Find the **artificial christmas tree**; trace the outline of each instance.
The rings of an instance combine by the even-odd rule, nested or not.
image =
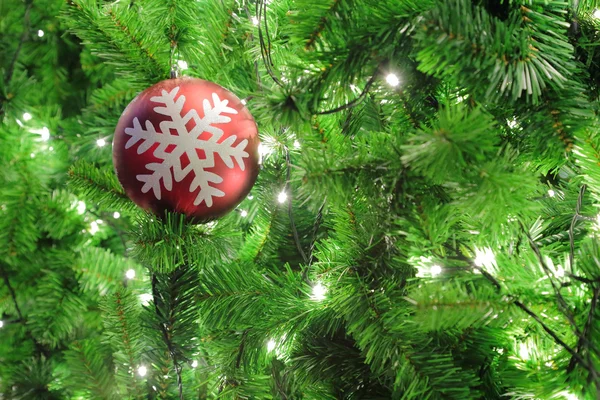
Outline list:
[[[600,168],[598,121],[598,37],[600,12],[596,1],[381,0],[166,1],[10,0],[1,4],[0,183],[0,397],[8,399],[589,399],[600,398],[598,299],[600,295],[599,222]],[[234,211],[204,224],[186,217],[184,208],[144,205],[158,216],[134,205],[116,177],[109,143],[115,147],[118,170],[122,152],[158,157],[155,148],[140,152],[142,131],[159,130],[164,119],[133,113],[121,127],[120,114],[135,97],[178,70],[182,76],[214,82],[244,100],[257,125],[261,143],[248,139],[248,157],[221,159],[227,171],[259,153],[263,163],[255,185],[241,190],[232,207],[250,190]],[[163,178],[144,193],[161,198],[171,190]],[[176,175],[188,166],[182,161],[171,184],[192,184]],[[152,95],[161,98],[182,96],[171,88]],[[142,110],[149,115],[162,105],[150,100]],[[144,171],[131,175],[141,194]],[[210,109],[225,98],[209,95]],[[195,107],[199,119],[206,118],[207,107]],[[241,103],[229,106],[241,113]]]

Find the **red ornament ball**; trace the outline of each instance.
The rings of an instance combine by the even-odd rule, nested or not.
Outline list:
[[[254,119],[238,97],[215,83],[193,78],[176,78],[162,81],[142,92],[127,106],[120,118],[115,131],[113,143],[113,160],[118,178],[128,196],[139,206],[161,216],[167,211],[179,212],[195,220],[206,221],[222,216],[236,207],[248,194],[255,182],[259,171],[258,132]]]

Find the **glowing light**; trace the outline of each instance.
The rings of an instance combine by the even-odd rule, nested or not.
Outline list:
[[[270,339],[267,344],[267,351],[270,352],[274,350],[276,346],[276,342],[272,339]]]
[[[44,32],[44,31],[40,29],[39,31],[38,29],[37,35],[38,33],[38,37],[43,37],[45,33]]]
[[[17,124],[21,127],[22,127],[24,126],[22,122],[18,119],[16,119]]]
[[[295,140],[293,144],[293,147],[296,149],[300,149],[301,147],[301,145],[299,141],[297,140]]]
[[[192,369],[193,368],[196,368],[198,366],[198,362],[197,360],[193,360],[191,364]]]
[[[249,200],[253,200],[254,196],[250,194],[247,196],[248,201]],[[600,214],[599,216],[599,224],[600,222]]]
[[[595,9],[593,13],[593,17],[597,19],[600,19],[600,9]]]
[[[137,371],[139,376],[144,377],[147,373],[147,368],[145,366],[141,365],[138,369]]]
[[[510,119],[512,120],[507,119],[507,124],[509,127],[509,128],[513,129],[518,126],[518,122],[517,122],[516,118]]]
[[[152,294],[148,293],[144,293],[140,295],[139,294],[139,298],[142,304],[142,305],[146,306],[149,305],[153,298]]]
[[[488,247],[481,249],[475,249],[475,255],[476,257],[474,261],[475,265],[480,267],[485,266],[489,266],[495,264],[496,261],[495,256],[491,249]]]
[[[400,81],[397,75],[393,74],[394,73],[389,73],[386,77],[386,81],[389,85],[394,87],[398,85],[399,85]]]
[[[104,147],[106,144],[106,140],[104,139],[98,139],[96,142],[97,146],[100,147]]]
[[[257,17],[254,16],[251,18],[253,25],[257,26],[259,23],[259,21]]]
[[[44,141],[48,141],[50,138],[50,132],[48,128],[47,127],[43,127],[40,132],[41,138]]]
[[[113,218],[115,219],[119,219],[120,217],[120,213],[118,212],[114,212],[113,214]]]
[[[54,149],[51,145],[49,148],[50,151],[53,151]]]
[[[246,217],[248,214],[249,213],[245,210],[243,210],[242,209],[241,214],[242,217]]]
[[[99,227],[97,222],[96,221],[92,221],[90,225],[90,234],[94,235],[95,234],[99,231]]]
[[[26,112],[27,113],[24,113],[22,117],[24,121],[28,121],[32,119],[32,115],[30,113]]]
[[[136,273],[134,269],[130,269],[126,271],[126,278],[132,280],[130,279],[134,279],[136,275]]]
[[[245,105],[247,104],[247,101],[244,99],[242,99],[241,102],[244,106]]]
[[[0,327],[1,329],[4,325],[4,323],[1,319],[0,321]]]
[[[528,360],[531,356],[530,348],[527,343],[520,343],[519,346],[519,357],[523,360]]]
[[[285,203],[287,199],[287,193],[286,195],[285,191],[283,191],[279,193],[278,198],[278,202],[281,203]]]
[[[549,191],[548,189],[548,194],[550,197],[554,197],[556,194],[554,190],[550,189]]]
[[[78,201],[77,204],[77,213],[81,215],[85,213],[86,209],[86,204],[82,201]]]
[[[557,265],[556,268],[554,275],[557,277],[561,278],[565,276],[565,272],[562,266],[561,265]]]
[[[579,397],[576,395],[568,392],[564,394],[566,400],[579,400]]]
[[[327,292],[327,288],[324,286],[319,282],[314,287],[313,285],[311,299],[319,301],[325,299],[325,295]]]
[[[431,271],[431,276],[434,277],[442,273],[442,267],[438,265],[433,265],[431,268],[430,273]]]
[[[182,70],[184,70],[188,69],[188,65],[186,61],[182,60],[179,60],[177,63],[179,68]]]
[[[31,158],[35,158],[36,154],[35,153],[31,153],[30,156]]]

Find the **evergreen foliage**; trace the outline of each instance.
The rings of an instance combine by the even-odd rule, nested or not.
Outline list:
[[[223,0],[117,0],[8,0],[0,3],[0,262],[0,399],[600,399],[600,134],[598,128],[600,3],[595,0]],[[177,73],[217,82],[242,98],[257,121],[262,143],[262,167],[256,186],[236,210],[218,220],[198,225],[177,214],[151,215],[136,207],[126,196],[113,171],[110,142],[121,112],[140,90]]]

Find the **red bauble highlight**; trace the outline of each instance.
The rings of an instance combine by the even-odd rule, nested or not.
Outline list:
[[[120,118],[115,131],[113,143],[113,160],[118,178],[128,196],[139,206],[160,216],[166,211],[179,212],[197,221],[206,221],[222,216],[236,207],[248,194],[255,182],[259,171],[258,134],[256,123],[247,109],[235,95],[215,83],[193,78],[179,78],[162,81],[142,92],[127,106]]]

